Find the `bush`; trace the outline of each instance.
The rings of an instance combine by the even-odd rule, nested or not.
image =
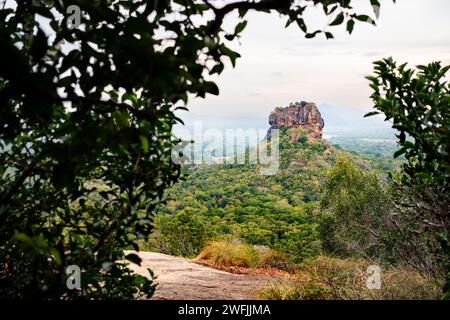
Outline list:
[[[319,284],[304,283],[299,281],[298,279],[285,279],[277,282],[273,282],[269,287],[264,289],[259,293],[259,298],[267,300],[323,300],[323,293],[326,289]]]
[[[368,275],[366,271],[371,262],[361,259],[340,259],[321,256],[315,259],[310,260],[300,265],[295,278],[273,283],[259,294],[261,298],[275,300],[365,300],[370,299],[381,300],[428,299],[438,299],[441,295],[440,286],[443,284],[428,276],[410,270],[395,268],[390,268],[381,272],[382,280],[381,289],[369,290],[366,285]]]
[[[345,257],[369,257],[373,259],[387,256],[386,245],[391,245],[391,243],[386,244],[382,242],[385,233],[388,229],[390,220],[389,209],[390,198],[385,186],[380,182],[376,174],[372,172],[366,172],[358,168],[351,158],[343,154],[339,154],[334,167],[328,171],[323,190],[323,196],[321,200],[321,216],[319,229],[323,247],[325,252]]]
[[[214,241],[208,244],[201,252],[196,259],[196,260],[210,263],[218,267],[228,267],[232,266],[241,267],[253,267],[257,265],[258,259],[257,251],[251,246],[236,241],[226,240],[224,241]]]
[[[321,243],[319,239],[319,234],[316,223],[305,223],[297,226],[288,231],[284,234],[284,238],[280,240],[279,244],[277,244],[276,248],[281,251],[286,253],[291,261],[294,263],[300,263],[305,259],[313,257],[318,255],[321,251]]]
[[[256,267],[259,268],[273,268],[288,271],[292,271],[292,265],[289,260],[289,259],[284,253],[271,249],[266,248],[259,251],[258,260]]]
[[[235,267],[269,269],[277,269],[290,272],[293,271],[293,266],[286,254],[272,249],[266,246],[254,246],[242,243],[238,240],[228,240],[214,241],[208,244],[201,252],[196,259],[197,261],[219,268]]]
[[[433,62],[425,66],[421,65],[414,69],[410,69],[406,63],[400,65],[391,58],[374,62],[374,76],[367,77],[373,90],[371,97],[374,102],[376,111],[365,116],[383,113],[386,120],[390,120],[393,124],[393,128],[400,132],[397,136],[400,149],[394,153],[394,157],[404,156],[406,160],[402,166],[402,171],[394,180],[396,185],[399,189],[400,197],[396,199],[396,209],[405,216],[407,221],[413,222],[412,229],[416,234],[420,232],[426,240],[428,249],[436,259],[431,261],[432,269],[437,262],[439,269],[443,269],[446,274],[446,283],[444,287],[445,297],[450,299],[450,214],[450,194],[449,190],[450,180],[450,164],[448,155],[450,151],[450,114],[449,110],[450,100],[450,85],[447,80],[450,66],[442,66],[441,62]],[[422,243],[417,250],[422,251]]]
[[[191,210],[180,210],[175,216],[160,216],[155,223],[155,230],[150,236],[147,242],[141,244],[142,250],[156,251],[172,255],[188,257],[195,257],[200,251],[213,236],[214,234],[209,226],[204,223],[199,217],[194,215]]]

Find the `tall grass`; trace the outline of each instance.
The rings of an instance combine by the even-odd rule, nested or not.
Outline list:
[[[341,259],[319,256],[300,265],[295,277],[274,282],[260,292],[259,297],[263,299],[276,300],[361,300],[374,299],[378,300],[439,299],[442,294],[442,284],[431,277],[414,271],[396,268],[389,268],[381,272],[381,289],[368,289],[366,283],[368,275],[366,272],[367,268],[371,263],[365,260]]]
[[[201,252],[197,257],[196,260],[218,268],[229,267],[255,268],[266,269],[277,269],[287,271],[292,270],[292,266],[289,261],[286,255],[282,253],[264,246],[252,246],[241,242],[237,240],[217,240],[209,243]]]
[[[210,263],[218,267],[228,267],[232,266],[241,267],[256,267],[258,260],[258,255],[256,250],[250,246],[237,241],[225,240],[223,241],[213,241],[206,246],[197,257],[196,260]]]

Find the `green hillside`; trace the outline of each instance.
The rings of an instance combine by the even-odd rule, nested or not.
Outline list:
[[[350,158],[360,170],[368,170],[372,167],[366,160],[342,151],[338,151],[325,140],[308,141],[295,129],[281,128],[280,133],[280,166],[277,174],[265,176],[260,174],[258,165],[203,165],[193,168],[187,168],[186,179],[175,186],[168,192],[166,205],[160,206],[156,219],[156,228],[149,243],[151,249],[179,255],[192,256],[198,254],[207,241],[214,238],[228,238],[238,239],[248,244],[266,246],[286,254],[290,260],[297,262],[321,252],[321,242],[318,229],[320,222],[320,202],[327,173],[334,165],[339,152]],[[182,243],[189,244],[183,247]]]

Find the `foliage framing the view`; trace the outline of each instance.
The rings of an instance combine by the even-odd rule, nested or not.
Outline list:
[[[417,66],[417,70],[408,68],[406,63],[399,66],[391,57],[374,63],[375,75],[367,78],[371,83],[375,112],[371,112],[367,116],[375,115],[380,111],[386,116],[386,120],[391,120],[394,128],[399,131],[398,140],[400,148],[394,156],[404,155],[407,160],[400,175],[396,179],[399,193],[396,200],[397,208],[404,216],[404,220],[409,221],[412,232],[408,230],[410,235],[419,235],[425,237],[434,254],[438,257],[446,275],[446,284],[444,289],[447,298],[450,298],[450,134],[450,85],[445,78],[450,66],[443,66],[438,62]]]
[[[125,264],[117,261],[123,258],[123,249],[132,246],[138,249],[135,241],[148,235],[151,229],[153,208],[162,196],[164,189],[179,178],[179,167],[170,162],[171,147],[176,143],[171,136],[171,128],[178,120],[173,113],[173,104],[187,101],[188,94],[204,97],[206,93],[218,94],[218,88],[207,76],[223,72],[225,56],[234,64],[239,55],[226,44],[239,36],[247,23],[242,19],[249,10],[268,12],[274,10],[288,18],[288,24],[296,22],[308,39],[322,32],[330,39],[333,34],[326,30],[309,31],[302,15],[311,5],[321,6],[326,16],[332,17],[331,26],[347,23],[347,31],[352,32],[355,21],[373,22],[368,15],[355,13],[350,1],[306,1],[299,5],[292,1],[246,1],[225,3],[220,8],[208,1],[118,1],[110,0],[62,2],[57,0],[39,1],[12,1],[16,8],[9,8],[3,0],[0,12],[0,111],[1,174],[0,191],[0,271],[1,295],[12,297],[81,297],[130,298],[139,293],[151,295],[155,287],[147,279],[130,273]],[[82,272],[82,291],[69,291],[65,285],[65,267],[71,264],[80,265]],[[240,20],[233,31],[227,33],[221,28],[224,16],[233,11],[239,11]],[[81,10],[81,25],[73,29],[68,22],[68,6],[76,4]],[[378,0],[370,0],[371,4],[379,6]],[[128,259],[139,264],[134,255]]]

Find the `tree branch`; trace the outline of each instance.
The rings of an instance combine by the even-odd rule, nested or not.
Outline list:
[[[128,104],[124,103],[120,103],[109,100],[102,100],[85,97],[75,96],[71,96],[60,100],[64,102],[86,103],[99,105],[114,106],[122,109],[126,109],[129,111],[139,119],[151,121],[155,121],[155,114],[150,110],[140,110]]]
[[[294,0],[262,0],[258,2],[252,1],[248,1],[234,2],[226,5],[220,8],[214,7],[208,0],[204,0],[205,4],[209,6],[213,11],[215,15],[215,19],[210,26],[208,30],[210,34],[217,32],[221,25],[225,16],[229,13],[237,9],[240,10],[261,10],[284,9],[289,9]]]

